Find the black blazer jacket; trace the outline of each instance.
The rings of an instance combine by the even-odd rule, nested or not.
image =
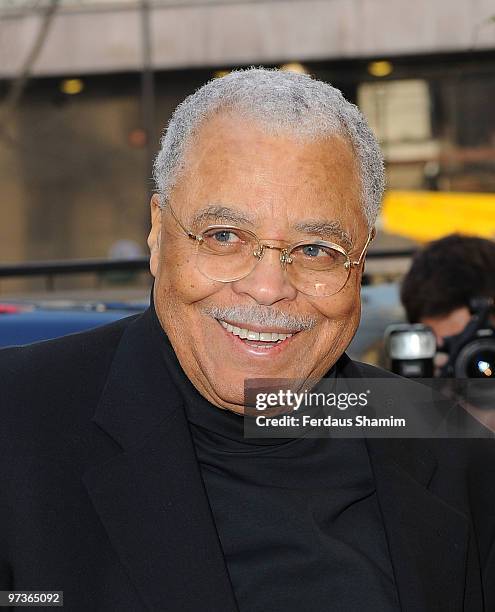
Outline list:
[[[180,395],[169,378],[151,330],[150,310],[97,329],[23,347],[0,350],[0,590],[64,590],[64,609],[70,612],[137,612],[148,610],[179,612],[236,612],[237,606],[194,451]],[[367,442],[402,610],[409,612],[495,612],[495,442],[490,440],[367,439]],[[357,377],[387,376],[384,371],[353,362],[345,354],[338,362],[338,376]]]

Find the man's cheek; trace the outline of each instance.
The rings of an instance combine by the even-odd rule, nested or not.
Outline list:
[[[352,321],[357,318],[359,320],[361,310],[360,305],[359,293],[356,293],[354,289],[345,287],[339,294],[325,298],[315,299],[311,299],[312,306],[326,319],[330,321],[335,321],[345,319]]]
[[[172,265],[167,269],[165,261],[163,271],[168,292],[175,295],[176,299],[185,305],[190,304],[204,299],[224,288],[224,284],[213,281],[201,274],[191,262],[186,260],[183,264]]]

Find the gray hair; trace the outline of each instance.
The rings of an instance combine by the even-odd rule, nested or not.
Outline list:
[[[233,111],[243,117],[252,118],[270,133],[291,132],[297,137],[314,139],[337,133],[345,137],[352,146],[359,165],[364,215],[370,227],[374,225],[379,212],[385,184],[383,157],[378,144],[365,119],[356,106],[345,100],[340,90],[304,74],[259,68],[250,68],[231,72],[226,76],[209,81],[177,106],[161,139],[161,148],[154,162],[153,175],[160,198],[160,206],[163,208],[185,165],[185,151],[204,120],[223,110]]]

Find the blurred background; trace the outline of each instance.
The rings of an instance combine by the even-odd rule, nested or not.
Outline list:
[[[0,267],[0,298],[68,291],[80,297],[89,289],[129,291],[126,297],[146,296],[150,281],[145,262],[152,163],[162,131],[177,103],[205,82],[238,67],[257,65],[304,71],[341,89],[365,113],[383,148],[387,161],[388,189],[367,269],[369,282],[382,288],[372,299],[377,314],[385,319],[400,319],[396,287],[416,246],[454,231],[495,238],[495,7],[490,0],[179,0],[0,0]],[[75,274],[55,274],[57,262],[73,260],[137,260],[134,270],[114,268]],[[25,269],[44,262],[46,274],[33,276]],[[22,264],[23,275],[13,273],[16,264]]]

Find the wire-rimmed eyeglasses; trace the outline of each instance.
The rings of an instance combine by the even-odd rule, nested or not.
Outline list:
[[[359,267],[364,259],[367,248],[374,237],[374,230],[370,231],[364,246],[357,260],[352,260],[346,250],[340,245],[322,240],[302,241],[281,247],[259,239],[254,232],[231,225],[210,225],[198,234],[186,228],[179,219],[171,206],[166,204],[175,220],[188,237],[196,242],[196,264],[199,271],[210,280],[227,283],[239,280],[249,275],[263,257],[266,248],[280,251],[280,263],[292,285],[302,293],[315,297],[328,297],[336,294],[347,284],[352,267]]]

